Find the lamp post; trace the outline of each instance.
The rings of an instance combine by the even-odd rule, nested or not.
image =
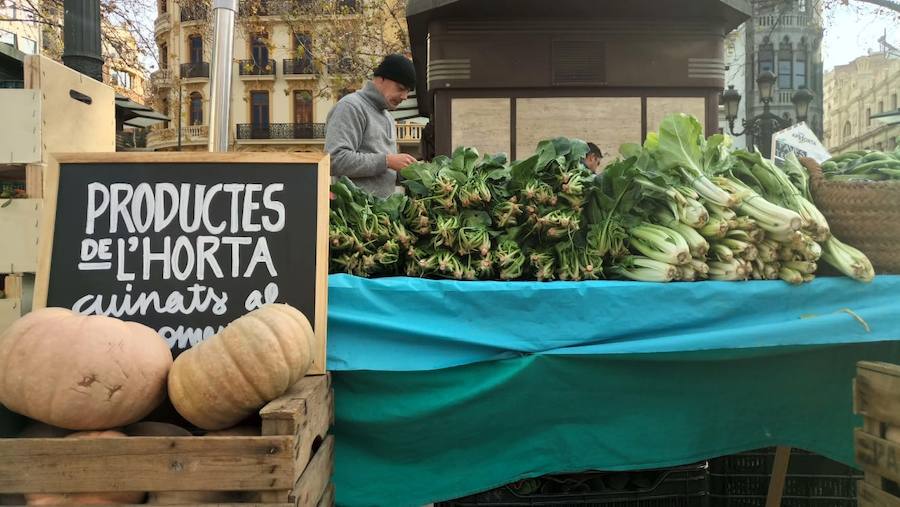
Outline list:
[[[767,158],[771,156],[771,139],[773,134],[779,130],[785,129],[795,122],[790,118],[782,118],[770,111],[770,102],[772,101],[776,76],[771,72],[767,71],[761,73],[757,79],[757,83],[763,107],[763,112],[749,120],[744,119],[741,123],[742,132],[735,132],[735,122],[737,118],[741,96],[732,84],[724,91],[722,96],[725,107],[729,130],[733,136],[740,136],[746,133],[751,134],[758,149]],[[794,94],[791,100],[794,105],[797,122],[806,121],[808,114],[809,106],[815,95],[803,86]]]

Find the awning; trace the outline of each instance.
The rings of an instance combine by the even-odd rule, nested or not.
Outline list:
[[[900,124],[900,108],[892,111],[888,111],[871,116],[871,118],[888,125],[895,125]]]
[[[116,112],[117,119],[120,119],[124,125],[143,128],[160,122],[170,121],[169,117],[153,110],[151,107],[134,102],[124,95],[116,94],[115,98]]]

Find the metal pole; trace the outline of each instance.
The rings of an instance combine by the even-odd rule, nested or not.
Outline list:
[[[182,84],[179,78],[178,85],[178,110],[177,133],[177,151],[182,151],[182,110],[183,106],[182,101]]]
[[[209,136],[208,151],[213,152],[226,152],[228,148],[230,120],[229,115],[229,109],[231,94],[234,29],[235,18],[238,8],[238,0],[214,0],[213,5],[214,29],[214,40],[211,65]]]

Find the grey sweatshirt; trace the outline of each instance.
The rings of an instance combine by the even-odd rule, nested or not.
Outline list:
[[[325,149],[331,156],[331,176],[347,176],[358,185],[369,192],[380,197],[386,197],[395,191],[396,172],[387,167],[386,155],[397,153],[396,128],[395,122],[387,110],[387,102],[372,82],[367,82],[363,89],[342,98],[331,110],[326,121],[326,138]]]

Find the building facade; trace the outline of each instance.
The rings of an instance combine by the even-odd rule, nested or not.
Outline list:
[[[324,151],[325,120],[333,105],[345,94],[357,90],[362,83],[342,79],[340,66],[322,68],[303,50],[316,44],[313,26],[289,21],[274,11],[268,12],[264,1],[261,10],[253,12],[251,24],[242,6],[237,21],[234,46],[230,111],[230,151]],[[205,150],[208,142],[210,67],[212,37],[207,4],[203,2],[160,0],[155,32],[159,53],[160,69],[150,75],[155,107],[173,120],[152,130],[147,139],[148,148],[159,150]],[[417,151],[422,126],[403,123],[398,126],[398,140],[403,150],[413,152]],[[348,0],[334,0],[353,7],[356,3]]]
[[[742,113],[745,118],[753,118],[763,113],[764,105],[760,98],[757,80],[760,74],[767,71],[776,75],[776,81],[772,99],[769,105],[770,112],[784,118],[795,119],[795,109],[792,99],[795,93],[803,87],[815,94],[810,106],[806,122],[817,135],[821,136],[823,124],[823,65],[821,47],[823,32],[823,23],[819,3],[814,0],[752,0],[752,17],[741,28],[726,39],[726,52],[729,45],[734,49],[732,57],[726,57],[728,67],[726,79],[728,85],[733,85],[742,95]],[[753,146],[761,141],[748,132],[734,143],[739,146]],[[741,131],[740,117],[735,123],[735,131]],[[743,37],[743,45],[735,41],[737,37]],[[727,131],[727,124],[723,121],[723,130]]]
[[[900,132],[900,124],[891,125],[872,118],[872,116],[891,111],[898,111],[898,96],[900,92],[900,55],[883,47],[883,51],[858,58],[849,64],[835,67],[825,78],[825,109],[826,117],[824,142],[832,154],[864,149],[890,151],[896,149]]]
[[[24,8],[23,0],[7,0],[6,7],[0,7],[0,43],[5,43],[17,49],[23,53],[31,55],[39,54],[42,47],[42,30],[40,25],[29,10]]]

